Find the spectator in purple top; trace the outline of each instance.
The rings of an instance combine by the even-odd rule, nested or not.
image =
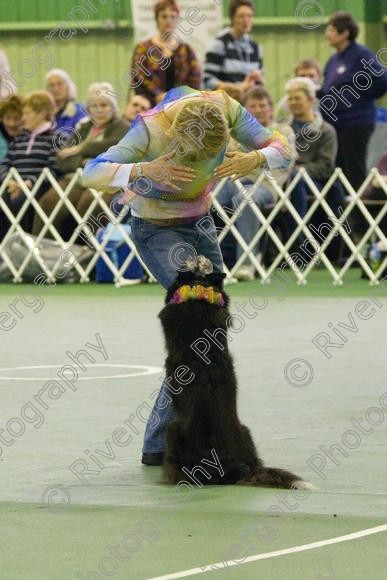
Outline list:
[[[61,129],[65,135],[71,135],[77,123],[82,119],[87,116],[81,105],[76,102],[77,96],[76,86],[67,72],[61,69],[52,69],[46,74],[47,90],[54,98],[56,106],[55,116],[56,122],[56,129]]]
[[[320,95],[320,106],[325,120],[335,126],[338,137],[338,148],[337,165],[342,168],[348,179],[355,190],[359,188],[366,176],[366,154],[368,142],[373,131],[375,123],[375,100],[383,96],[387,90],[387,74],[375,55],[370,49],[356,42],[360,27],[349,12],[336,12],[329,20],[325,35],[331,46],[335,48],[337,52],[327,62],[324,72],[324,80]]]

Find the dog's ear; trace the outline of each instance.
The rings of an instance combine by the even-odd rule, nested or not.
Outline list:
[[[206,275],[206,279],[212,283],[214,285],[220,288],[223,288],[223,281],[226,276],[226,274],[221,272],[214,272]]]
[[[193,281],[195,280],[195,273],[189,270],[187,271],[177,271],[177,277],[175,281],[175,283],[182,284],[188,284]]]

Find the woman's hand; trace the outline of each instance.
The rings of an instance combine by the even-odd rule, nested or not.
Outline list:
[[[214,173],[216,177],[222,178],[225,177],[231,177],[233,182],[234,181],[249,174],[250,172],[259,167],[263,167],[268,163],[265,157],[260,151],[254,151],[246,153],[237,151],[224,154],[228,159],[224,161],[221,165],[216,168]]]
[[[10,199],[14,199],[17,197],[21,190],[19,185],[18,184],[15,180],[11,179],[8,183],[8,187],[7,185],[9,195],[10,194]]]
[[[8,190],[11,199],[16,199],[21,192],[22,191],[20,187],[16,181],[11,179],[8,184]],[[28,189],[31,189],[32,185],[32,181],[28,179],[28,180],[23,181]]]
[[[74,155],[78,153],[80,148],[80,145],[74,145],[76,146],[66,147],[64,148],[59,151],[58,150],[57,156],[61,159],[63,159],[69,156]]]
[[[146,177],[157,184],[161,184],[171,189],[171,191],[180,192],[181,188],[177,185],[180,183],[188,183],[193,181],[195,177],[194,170],[188,167],[177,165],[170,160],[174,157],[176,153],[175,151],[165,154],[150,162],[141,163],[144,177]],[[135,173],[133,177],[131,174],[131,181],[137,177],[137,170],[135,166]]]
[[[256,84],[263,83],[262,73],[260,70],[256,69],[253,69],[247,76],[246,74],[245,80],[253,81],[255,85]]]

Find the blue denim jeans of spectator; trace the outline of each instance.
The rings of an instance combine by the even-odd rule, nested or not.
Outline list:
[[[247,244],[251,241],[261,227],[261,223],[251,208],[252,201],[261,209],[273,202],[273,195],[269,190],[260,185],[254,187],[252,180],[240,180],[246,188],[245,193],[242,193],[234,182],[228,179],[217,196],[218,202],[223,206],[237,211],[240,205],[245,198],[248,202],[237,218],[234,223],[238,231]],[[237,243],[236,254],[237,260],[244,252],[243,248]],[[253,254],[259,253],[259,241],[251,250]],[[243,261],[248,263],[248,257]]]
[[[169,226],[160,226],[134,216],[131,219],[132,238],[135,244],[138,253],[150,271],[159,283],[166,289],[176,280],[178,266],[182,268],[186,259],[195,255],[203,255],[210,259],[213,264],[214,271],[223,271],[223,261],[216,235],[216,229],[212,217],[208,215],[195,221],[183,225]],[[165,447],[164,435],[167,424],[175,418],[170,400],[168,385],[164,380],[147,424],[144,437],[143,453],[159,453],[164,451]],[[153,425],[155,416],[160,419],[157,425]]]
[[[304,218],[308,209],[308,195],[311,193],[308,186],[302,178],[292,192],[291,197],[291,202],[301,218]],[[339,182],[335,182],[331,187],[325,198],[327,203],[331,209],[333,216],[340,217],[339,206],[343,207],[344,201],[344,194],[342,186]],[[326,254],[330,260],[336,261],[339,257],[341,245],[341,241],[339,237],[334,237],[327,249]],[[289,212],[285,214],[284,223],[285,223],[284,242],[288,240],[297,226],[296,222]],[[311,218],[310,222],[318,229],[322,223],[327,222],[329,217],[321,207],[318,207]],[[305,234],[301,232],[295,242],[294,250],[299,252],[299,247],[305,239]],[[313,178],[316,188],[321,191],[325,185],[326,181],[324,182]]]
[[[308,209],[308,199],[309,187],[302,178],[297,184],[293,190],[290,197],[290,201],[301,218],[304,218]],[[289,239],[295,230],[298,224],[290,213],[288,211],[284,216],[283,222],[284,224],[284,244]],[[305,240],[305,236],[302,231],[294,243],[300,245]],[[318,188],[320,186],[315,182]]]
[[[328,218],[333,217],[340,218],[344,209],[345,194],[341,182],[336,181],[331,187],[327,193],[325,199],[331,211],[327,214],[325,210],[319,206],[310,219],[310,223],[312,223],[318,230],[324,222],[333,226],[335,222]],[[334,264],[339,263],[343,250],[343,240],[340,235],[338,235],[333,237],[326,249],[325,253],[329,260],[333,262]],[[323,189],[325,182],[314,180],[316,185],[319,190]],[[325,229],[325,235],[329,231]],[[321,239],[318,243],[322,243]]]

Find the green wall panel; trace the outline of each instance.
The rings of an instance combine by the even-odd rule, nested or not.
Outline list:
[[[95,80],[112,82],[116,88],[116,92],[120,92],[119,82],[126,96],[127,90],[122,79],[124,73],[129,67],[132,44],[130,30],[120,29],[111,31],[101,30],[90,30],[86,35],[80,31],[69,42],[57,42],[56,47],[50,47],[49,51],[55,61],[51,66],[58,66],[69,71],[78,85],[80,98],[84,98],[88,85]],[[324,62],[331,53],[324,40],[323,32],[307,31],[298,27],[283,27],[280,32],[274,27],[258,27],[254,32],[254,37],[264,46],[265,64],[265,72],[268,85],[276,99],[282,94],[284,82],[292,76],[294,63],[302,57],[313,56]],[[32,48],[40,42],[48,46],[44,39],[45,32],[21,33],[2,33],[1,41],[8,55],[16,80],[22,80],[24,76],[17,72],[19,64],[22,59],[32,60]],[[21,93],[42,88],[47,65],[36,63],[36,71],[21,89]]]
[[[3,0],[0,4],[0,22],[31,21],[68,21],[70,12],[77,6],[87,7],[87,4],[79,0]],[[130,0],[106,0],[105,4],[98,0],[89,0],[98,12],[94,12],[90,7],[88,10],[95,20],[116,19],[126,19],[130,17]]]
[[[0,5],[0,22],[20,22],[59,21],[68,20],[68,14],[77,6],[84,6],[83,0],[1,0]],[[326,16],[337,10],[350,10],[356,18],[363,20],[367,9],[372,10],[374,3],[383,2],[386,10],[386,0],[319,0]],[[257,17],[293,17],[297,7],[302,0],[254,0]],[[96,20],[117,19],[125,20],[131,17],[131,0],[106,0],[105,5],[99,0],[89,0],[98,11],[92,17]],[[228,2],[224,0],[223,5],[225,14],[227,14]]]
[[[110,81],[115,87],[118,94],[121,90],[126,97],[127,89],[122,78],[129,65],[132,46],[132,31],[126,26],[112,30],[101,29],[90,29],[88,33],[80,31],[69,41],[57,40],[54,46],[49,47],[50,53],[55,60],[51,66],[58,66],[69,71],[78,85],[80,99],[83,100],[88,86],[93,81]],[[282,95],[284,83],[292,76],[295,62],[302,58],[311,57],[317,58],[323,65],[332,53],[324,38],[324,25],[312,30],[302,28],[296,21],[278,25],[259,23],[259,18],[253,32],[254,37],[264,46],[266,82],[275,99]],[[49,22],[68,21],[68,12],[75,6],[80,4],[81,0],[35,0],[0,0],[0,25],[6,15],[9,20],[19,18],[25,21],[28,15],[35,14]],[[40,43],[48,47],[45,37],[50,32],[48,30],[0,31],[0,43],[6,51],[17,80],[22,78],[17,71],[21,59],[32,59],[32,48]],[[363,27],[360,41],[365,42],[375,50],[383,46],[387,46],[387,27],[380,25],[378,37],[373,31],[374,46],[371,34],[378,23],[372,22]],[[290,14],[298,4],[297,0],[263,0],[258,3],[261,8],[261,16],[272,17],[278,10],[283,17],[287,5],[291,8]],[[106,0],[106,6],[101,5],[101,15],[110,18],[113,10],[117,19],[123,21],[128,20],[130,0]],[[21,93],[44,87],[45,64],[36,64],[36,70],[21,89]],[[353,9],[364,5],[362,0],[341,1],[331,0],[319,0],[323,6],[348,8],[350,3]],[[100,0],[90,0],[97,6]],[[387,0],[383,0],[385,6]]]

